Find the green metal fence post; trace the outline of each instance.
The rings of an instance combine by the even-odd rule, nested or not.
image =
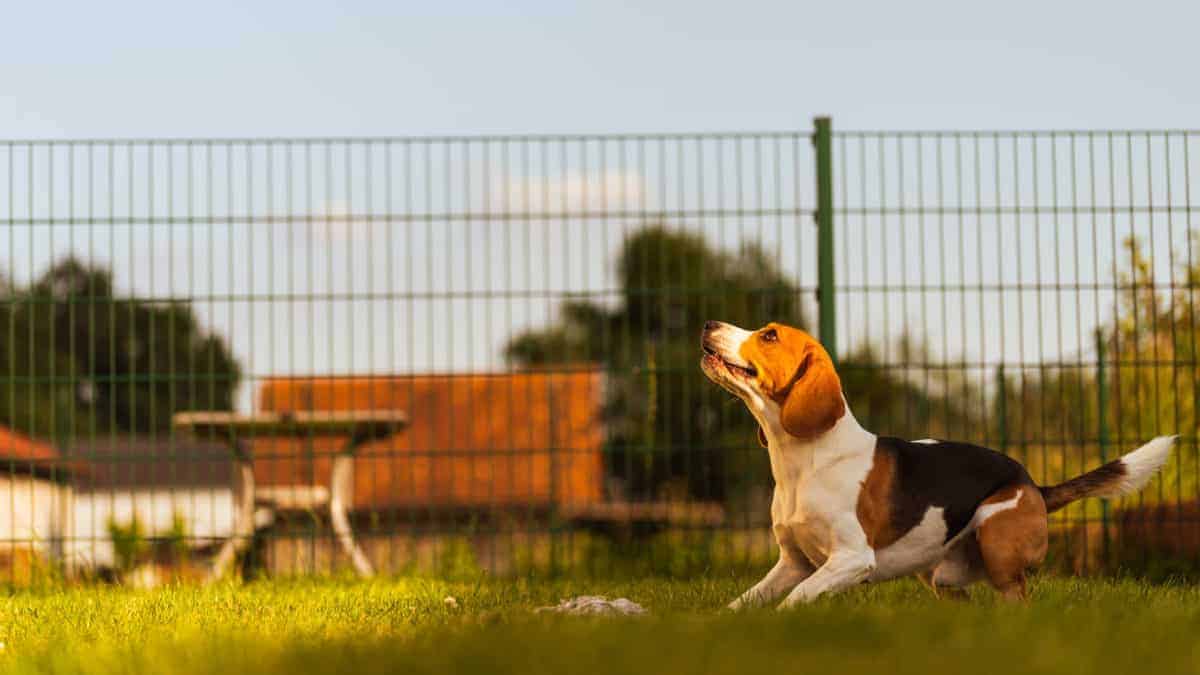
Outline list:
[[[819,316],[818,321],[819,339],[836,364],[836,311],[834,291],[834,240],[833,236],[834,218],[833,174],[831,117],[816,117],[814,121],[814,131],[812,139],[815,149],[817,200],[815,218],[818,230],[817,254],[818,276],[818,286],[817,291]]]
[[[1106,345],[1102,329],[1097,329],[1096,334],[1097,368],[1096,376],[1098,404],[1097,412],[1098,420],[1098,441],[1100,460],[1102,464],[1107,463],[1108,427],[1107,419],[1108,395],[1105,366],[1106,354]],[[1102,550],[1103,562],[1106,566],[1109,562],[1109,503],[1107,499],[1101,499]]]

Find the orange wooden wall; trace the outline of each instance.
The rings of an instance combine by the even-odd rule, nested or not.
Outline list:
[[[273,378],[261,384],[259,406],[264,411],[393,409],[407,412],[411,425],[397,436],[363,446],[355,461],[354,508],[363,510],[390,508],[511,506],[584,503],[601,500],[603,483],[602,432],[599,416],[604,378],[597,370],[563,373],[546,372],[344,378]],[[254,442],[256,476],[261,485],[327,485],[332,456],[342,441],[332,439],[310,441],[299,440],[265,439]]]

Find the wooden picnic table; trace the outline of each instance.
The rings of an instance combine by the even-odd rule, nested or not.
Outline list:
[[[247,441],[268,438],[346,437],[346,442],[333,460],[328,494],[299,490],[299,494],[310,494],[303,505],[310,508],[328,505],[332,526],[340,544],[350,557],[359,576],[369,577],[374,574],[372,566],[354,538],[347,511],[352,491],[351,481],[354,455],[363,444],[391,436],[406,427],[408,420],[404,413],[392,410],[365,411],[300,411],[289,413],[261,413],[246,415],[223,411],[198,411],[178,413],[173,417],[173,425],[199,436],[223,439],[231,449],[240,481],[240,492],[235,492],[235,516],[233,533],[218,552],[209,574],[211,580],[224,575],[239,553],[249,546],[254,534],[255,486],[252,457]]]

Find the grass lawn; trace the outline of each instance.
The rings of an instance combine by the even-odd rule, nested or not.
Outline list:
[[[1026,606],[1006,606],[981,587],[967,603],[937,600],[915,582],[901,582],[861,588],[790,613],[761,611],[740,615],[718,613],[720,607],[748,584],[746,578],[697,581],[536,581],[459,583],[406,579],[373,582],[281,581],[212,588],[182,587],[147,592],[105,588],[17,592],[0,601],[0,670],[22,673],[162,672],[167,673],[522,673],[788,673],[1059,673],[1193,672],[1200,667],[1200,587],[1042,578],[1035,580],[1032,601]],[[606,619],[534,615],[530,609],[581,593],[629,597],[653,611],[649,619]],[[459,606],[448,606],[445,597],[454,596]]]

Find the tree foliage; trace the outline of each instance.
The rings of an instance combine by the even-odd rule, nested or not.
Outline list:
[[[700,327],[706,319],[717,318],[741,325],[755,325],[774,319],[800,325],[805,323],[798,290],[783,276],[774,260],[756,245],[733,252],[716,251],[698,235],[654,225],[632,234],[624,243],[615,263],[621,296],[614,308],[594,301],[574,301],[564,304],[557,324],[513,337],[506,350],[508,360],[524,367],[568,366],[579,363],[600,364],[608,373],[604,416],[610,444],[610,474],[619,480],[626,497],[719,497],[724,494],[729,470],[747,463],[758,464],[762,458],[744,456],[755,432],[749,416],[729,405],[729,398],[708,382],[698,367]]]
[[[524,367],[567,367],[580,364],[599,364],[609,373],[604,414],[610,445],[609,472],[624,485],[625,497],[721,499],[748,486],[765,484],[769,471],[765,452],[757,445],[755,422],[742,406],[706,379],[699,368],[699,337],[704,320],[717,319],[752,328],[773,320],[805,328],[808,324],[800,288],[781,271],[776,261],[754,243],[732,252],[715,248],[698,235],[653,224],[634,233],[625,241],[615,262],[621,295],[614,307],[587,300],[564,303],[556,324],[515,336],[505,351],[509,361]],[[881,366],[874,350],[866,346],[844,358],[840,365],[847,397],[863,423],[902,435],[919,428],[922,434],[965,419],[967,404],[979,396],[961,396],[964,381],[959,377],[945,394],[932,395],[899,371]],[[899,349],[905,358],[920,359],[920,349],[905,340]]]
[[[1051,483],[1071,477],[1136,448],[1154,436],[1180,433],[1184,441],[1163,469],[1159,484],[1134,500],[1195,499],[1200,493],[1200,472],[1194,442],[1197,432],[1197,398],[1200,394],[1200,336],[1195,307],[1200,283],[1200,263],[1184,264],[1171,271],[1169,284],[1156,279],[1152,265],[1136,237],[1124,241],[1128,271],[1118,278],[1115,319],[1099,328],[1097,338],[1102,351],[1001,375],[1003,384],[994,404],[993,436],[1005,438],[1005,449],[1030,465],[1034,476]],[[1076,504],[1069,509],[1089,509],[1089,516],[1098,513],[1098,505]],[[1101,396],[1100,368],[1104,368],[1104,397]]]
[[[0,422],[31,434],[61,438],[88,432],[142,432],[167,429],[174,411],[197,408],[230,409],[240,376],[240,368],[222,339],[202,329],[188,303],[119,297],[114,289],[111,272],[72,258],[57,263],[25,289],[8,284],[0,308]]]

